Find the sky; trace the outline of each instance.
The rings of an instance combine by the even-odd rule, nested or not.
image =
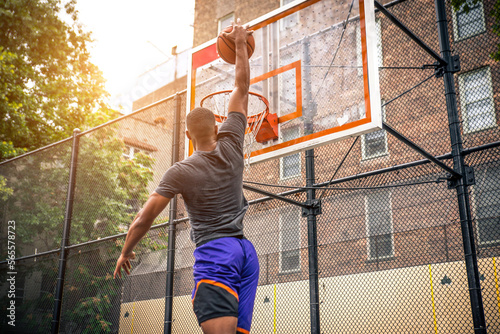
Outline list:
[[[171,53],[172,47],[177,45],[177,50],[181,51],[191,48],[193,38],[194,0],[78,0],[76,8],[79,12],[79,22],[83,24],[86,31],[91,31],[94,42],[89,48],[91,55],[91,61],[100,68],[106,81],[106,88],[111,95],[111,100],[116,96],[127,93],[133,86],[138,76],[167,60]]]

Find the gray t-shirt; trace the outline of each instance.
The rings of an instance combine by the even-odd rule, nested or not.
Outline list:
[[[248,203],[243,194],[242,185],[244,162],[243,145],[247,119],[243,114],[236,112],[230,112],[227,119],[219,129],[216,148],[212,151],[195,151],[191,156],[184,160],[176,163],[167,170],[155,191],[164,197],[171,198],[178,193],[182,195],[192,228],[191,233],[191,240],[197,244],[216,238],[232,236],[243,236],[243,219],[248,207]]]

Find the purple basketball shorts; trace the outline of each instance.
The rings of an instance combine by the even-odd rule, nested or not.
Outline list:
[[[254,303],[259,275],[259,267],[258,258],[254,247],[250,241],[244,238],[224,237],[209,241],[196,248],[194,252],[195,262],[193,269],[195,287],[192,293],[193,308],[200,325],[207,320],[220,317],[231,316],[238,318],[237,333],[249,333],[252,319]]]

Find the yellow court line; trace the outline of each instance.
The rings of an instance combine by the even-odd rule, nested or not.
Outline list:
[[[434,325],[434,329],[436,334],[438,333],[437,324],[437,320],[435,307],[435,303],[433,287],[432,272],[431,268],[431,264],[429,264],[430,285],[431,289],[431,296],[433,313]]]
[[[496,261],[495,257],[492,258],[492,259],[494,271],[494,275],[496,290],[497,299],[497,303],[499,315],[500,318],[500,294],[498,280],[497,274]]]
[[[133,303],[133,310],[132,319],[131,330],[131,334],[133,333],[134,316],[135,310],[135,300]]]
[[[276,328],[277,323],[276,319],[277,321],[277,314],[276,310],[277,312],[276,303],[277,305],[276,300],[276,284],[274,284],[274,329],[273,333],[276,333],[277,328]]]

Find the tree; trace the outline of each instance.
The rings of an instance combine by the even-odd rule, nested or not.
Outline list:
[[[460,10],[464,10],[465,12],[469,12],[472,6],[483,0],[451,0],[451,4],[454,10],[456,11]],[[492,30],[496,34],[500,37],[500,0],[496,0],[495,5],[494,3],[493,9],[489,14],[494,18],[494,22]],[[500,44],[497,45],[497,50],[491,54],[492,59],[496,61],[500,61]]]
[[[63,5],[61,0],[4,0],[0,6],[0,142],[9,142],[16,149],[32,150],[71,136],[74,128],[85,129],[99,124],[114,116],[114,111],[110,110],[105,100],[108,94],[104,88],[104,80],[100,71],[89,59],[88,45],[92,42],[90,33],[84,31],[78,20],[78,13],[75,8],[76,0],[71,0]],[[0,150],[0,161],[16,155],[6,153],[11,151]]]
[[[108,120],[116,114],[106,105],[103,75],[89,60],[88,46],[92,41],[89,33],[82,30],[75,7],[76,0],[71,0],[64,5],[62,0],[3,0],[0,6],[0,162],[48,144],[71,136],[74,128],[88,129]],[[147,185],[153,178],[152,166],[155,160],[148,155],[139,153],[131,160],[123,158],[124,145],[116,123],[81,137],[80,142],[74,205],[71,226],[70,243],[74,244],[124,232],[136,212],[133,203],[143,203],[148,197]],[[31,254],[35,246],[42,251],[60,248],[68,182],[69,163],[71,155],[71,141],[8,163],[1,166],[0,185],[0,213],[1,225],[8,220],[16,221],[16,257]],[[81,256],[93,257],[67,271],[66,282],[76,282],[65,290],[65,316],[85,333],[110,332],[112,307],[119,307],[120,283],[111,279],[116,259],[123,245],[123,240],[98,244],[98,252],[83,251]],[[22,332],[45,333],[50,329],[57,270],[51,258],[38,257],[36,262],[24,261],[19,271],[25,277],[42,274],[47,286],[37,299],[22,304],[18,309]],[[137,247],[140,252],[165,248],[168,237],[162,232],[144,240]],[[0,248],[0,254],[6,259],[5,243]],[[79,262],[73,258],[67,267]],[[164,222],[166,217],[160,217],[156,222]],[[0,275],[5,283],[5,270]]]

